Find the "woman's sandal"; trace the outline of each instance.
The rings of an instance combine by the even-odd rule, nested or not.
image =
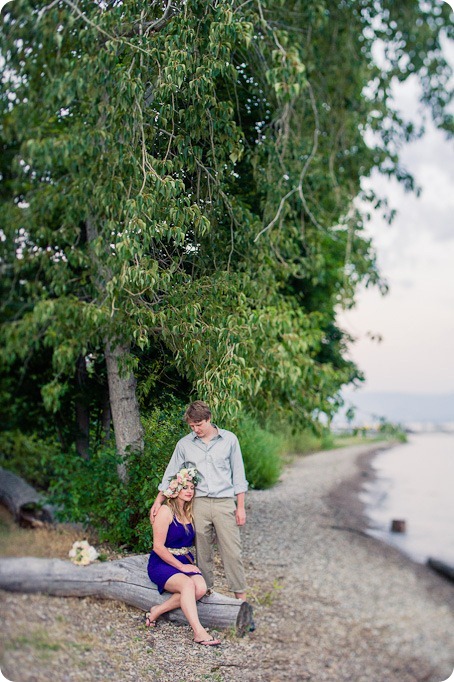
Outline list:
[[[193,639],[194,643],[204,646],[218,646],[221,644],[221,640],[217,640],[213,638],[205,640],[194,640]]]
[[[145,616],[145,626],[148,627],[153,628],[157,626],[157,620],[151,620],[150,613],[146,613]]]

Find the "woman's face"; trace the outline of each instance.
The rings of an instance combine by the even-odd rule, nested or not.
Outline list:
[[[194,496],[195,490],[194,484],[189,482],[186,486],[181,489],[179,493],[178,498],[183,500],[185,502],[191,501]]]

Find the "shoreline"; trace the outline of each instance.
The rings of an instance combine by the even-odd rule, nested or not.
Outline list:
[[[360,496],[365,482],[373,482],[376,478],[373,462],[377,455],[384,450],[393,449],[399,442],[391,442],[383,441],[374,444],[370,444],[369,448],[365,452],[361,452],[356,459],[356,471],[351,477],[343,479],[340,483],[331,488],[327,495],[327,500],[333,507],[343,511],[346,518],[350,517],[356,531],[361,532],[370,537],[366,532],[369,526],[369,521],[366,511],[366,504],[360,500]]]
[[[354,526],[351,530],[365,535],[381,545],[403,557],[418,566],[425,566],[443,576],[448,581],[452,583],[453,579],[454,566],[445,562],[437,556],[428,556],[426,561],[417,560],[410,552],[406,552],[392,542],[369,531],[373,530],[372,522],[367,514],[367,503],[361,500],[360,496],[364,489],[365,484],[373,484],[378,477],[373,463],[377,456],[385,450],[390,450],[403,444],[398,441],[390,441],[379,444],[368,452],[363,453],[356,459],[357,470],[353,476],[344,480],[338,485],[331,489],[327,496],[328,502],[338,514],[343,513],[345,523],[350,516],[350,524]],[[430,565],[429,560],[440,563],[440,569],[436,569]],[[449,576],[445,574],[449,570]]]
[[[359,534],[376,544],[389,559],[408,562],[408,565],[423,576],[428,574],[441,576],[444,581],[452,586],[452,580],[433,568],[426,562],[421,562],[384,539],[368,532],[370,528],[369,521],[366,511],[366,504],[359,498],[365,482],[373,482],[376,478],[376,473],[372,463],[377,455],[384,450],[392,449],[401,443],[395,442],[383,442],[370,450],[362,453],[357,457],[356,462],[357,471],[349,478],[343,480],[332,488],[326,496],[327,503],[332,509],[333,513],[343,525],[338,526],[339,529]]]

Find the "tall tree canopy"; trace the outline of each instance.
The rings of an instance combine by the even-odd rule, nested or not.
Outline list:
[[[143,447],[135,378],[140,377],[142,394],[171,382],[210,402],[218,414],[233,415],[242,409],[266,416],[280,411],[303,423],[335,411],[340,387],[362,375],[346,357],[347,338],[336,322],[336,307],[353,304],[358,284],[385,286],[377,270],[373,246],[363,232],[365,219],[353,202],[359,196],[380,207],[381,199],[363,192],[361,183],[374,169],[399,178],[411,188],[413,180],[399,164],[399,145],[416,134],[411,122],[402,121],[392,102],[391,83],[416,75],[436,124],[448,131],[449,71],[439,41],[451,31],[448,5],[440,0],[319,0],[315,2],[267,0],[159,1],[17,0],[4,6],[1,36],[4,91],[1,102],[2,171],[2,344],[7,376],[26,376],[30,366],[46,407],[57,414],[77,406],[83,376],[102,392],[107,377],[118,451]],[[378,46],[383,50],[380,60],[373,58]],[[14,392],[6,385],[4,400]]]

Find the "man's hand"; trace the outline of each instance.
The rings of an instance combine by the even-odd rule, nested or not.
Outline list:
[[[238,525],[239,526],[245,525],[246,521],[246,512],[244,508],[237,508],[235,513],[237,526]]]
[[[161,502],[157,499],[152,506],[150,512],[150,520],[151,524],[153,524],[155,520],[157,512],[158,512],[160,507],[161,507]]]

